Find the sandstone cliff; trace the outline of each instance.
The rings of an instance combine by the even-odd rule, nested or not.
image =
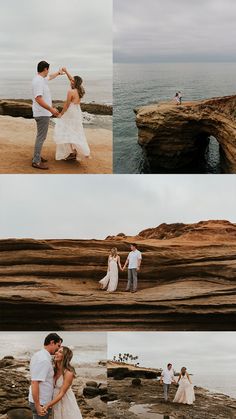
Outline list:
[[[144,148],[151,167],[155,172],[155,167],[161,167],[167,170],[178,169],[189,165],[205,152],[208,142],[209,136],[213,136],[219,141],[223,171],[230,173],[236,173],[236,115],[235,111],[236,103],[236,95],[191,102],[186,102],[178,106],[172,103],[162,103],[151,105],[141,107],[135,110],[136,116],[136,122],[138,129],[138,142]]]
[[[0,330],[22,330],[23,325],[26,330],[108,330],[236,330],[236,245],[235,224],[218,220],[185,225],[181,224],[162,225],[153,229],[144,230],[134,237],[129,237],[122,234],[117,237],[111,236],[106,240],[47,240],[19,239],[0,240]],[[107,293],[98,289],[98,282],[107,272],[107,257],[111,247],[117,247],[123,264],[130,249],[129,243],[135,240],[143,254],[142,266],[139,275],[139,291],[134,294],[124,292],[127,281],[127,272],[120,272],[118,289],[116,293]]]

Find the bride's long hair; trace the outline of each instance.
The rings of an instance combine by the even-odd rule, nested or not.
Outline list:
[[[67,370],[73,373],[74,377],[76,377],[76,374],[75,369],[70,363],[70,362],[73,357],[73,353],[71,349],[65,346],[62,347],[63,351],[63,357],[61,363],[62,361],[62,372],[63,376],[66,370]],[[54,366],[55,373],[57,372],[58,368],[58,364],[59,363],[55,362],[55,368]]]
[[[187,368],[186,370],[186,367],[182,367],[181,370],[181,375],[184,376],[185,376]]]
[[[83,83],[83,79],[79,76],[74,76],[73,79],[74,83],[73,84],[73,88],[76,89],[77,89],[80,99],[85,95],[85,90],[82,84]]]
[[[110,256],[114,258],[117,257],[118,253],[117,252],[117,248],[113,247],[115,248],[112,248],[110,252]]]

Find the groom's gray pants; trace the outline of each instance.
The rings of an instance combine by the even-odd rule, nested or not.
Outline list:
[[[49,419],[50,412],[49,414],[49,412],[45,415],[44,416],[40,416],[38,415],[36,410],[35,408],[35,404],[30,402],[29,403],[30,408],[32,411],[33,415],[33,419]]]
[[[35,142],[34,154],[33,159],[33,163],[37,163],[37,164],[41,162],[41,152],[45,138],[46,140],[48,130],[50,117],[46,116],[39,116],[41,117],[36,117],[34,118],[36,122],[37,126],[37,134]]]
[[[131,290],[136,291],[137,289],[137,269],[128,269],[128,281],[127,285],[126,290]]]
[[[164,394],[164,398],[167,402],[168,399],[168,395],[170,386],[170,384],[165,384],[164,382],[163,386]]]

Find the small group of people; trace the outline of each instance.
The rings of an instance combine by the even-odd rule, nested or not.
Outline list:
[[[83,419],[73,391],[71,387],[76,374],[74,368],[71,364],[73,353],[71,349],[65,346],[62,346],[63,340],[57,333],[51,333],[44,339],[44,348],[34,354],[30,362],[30,366],[31,384],[29,392],[29,405],[33,415],[33,419],[49,419],[49,415],[53,419]]]
[[[64,66],[55,73],[49,74],[49,64],[45,61],[40,61],[37,66],[37,74],[32,80],[33,102],[32,108],[37,127],[37,132],[32,163],[32,168],[43,170],[48,170],[47,159],[41,155],[44,142],[46,140],[51,116],[56,117],[54,132],[54,140],[56,144],[56,149],[55,160],[75,160],[79,161],[83,158],[88,158],[90,155],[90,149],[84,132],[82,114],[80,106],[81,100],[85,93],[83,85],[83,79],[79,76],[72,76]],[[66,75],[69,81],[70,87],[67,93],[67,98],[61,112],[52,106],[52,99],[48,84],[48,81],[52,80],[61,75]]]
[[[176,92],[176,93],[174,97],[174,100],[177,105],[181,105],[182,103],[182,97],[183,97],[181,92],[180,91]]]
[[[128,255],[125,263],[123,267],[121,265],[120,257],[118,253],[117,248],[112,248],[109,255],[108,260],[108,268],[107,273],[105,277],[99,281],[100,287],[101,289],[105,289],[109,292],[113,292],[117,289],[119,278],[119,269],[123,272],[128,264],[128,280],[127,285],[125,291],[135,293],[138,287],[138,273],[140,270],[142,258],[141,252],[137,249],[137,245],[133,242],[130,246],[131,250]]]
[[[177,381],[176,382],[173,369],[173,365],[169,362],[166,369],[162,372],[160,380],[160,384],[163,384],[164,399],[167,403],[169,391],[171,384],[179,385],[173,401],[175,403],[181,403],[185,404],[192,405],[195,400],[194,387],[192,383],[189,375],[186,368],[182,367]]]

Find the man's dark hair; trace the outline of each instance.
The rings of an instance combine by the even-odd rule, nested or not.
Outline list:
[[[44,71],[44,69],[49,69],[50,63],[49,65],[46,61],[42,61],[38,63],[37,67],[37,71],[40,73]]]
[[[172,366],[172,365],[173,364],[169,363],[168,362],[167,367]]]
[[[135,247],[136,248],[137,248],[137,244],[133,243],[130,244],[130,245]]]
[[[46,337],[44,341],[44,346],[45,346],[49,345],[51,341],[54,341],[54,343],[59,343],[60,341],[63,342],[63,339],[56,333],[51,333],[47,336]]]

